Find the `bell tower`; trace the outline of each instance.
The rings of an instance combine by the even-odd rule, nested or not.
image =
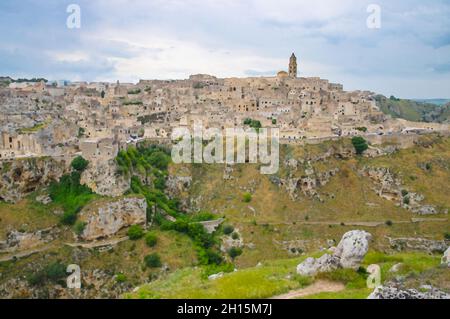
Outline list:
[[[297,59],[294,53],[293,52],[290,58],[289,65],[289,72],[288,72],[290,77],[293,78],[297,78]]]

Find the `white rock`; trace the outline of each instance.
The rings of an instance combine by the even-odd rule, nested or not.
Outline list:
[[[342,238],[335,251],[334,256],[340,258],[340,264],[342,268],[348,268],[357,270],[360,266],[361,262],[367,253],[369,248],[369,242],[372,237],[370,233],[363,231],[358,230],[354,230],[346,233]]]
[[[390,268],[389,272],[393,273],[397,273],[403,265],[403,263],[398,263],[394,265]]]
[[[449,268],[450,266],[450,246],[444,253],[444,254],[441,260],[441,264],[445,265],[446,264]]]
[[[222,272],[208,276],[208,279],[211,280],[215,280],[222,277],[225,274]]]
[[[311,257],[309,257],[303,262],[297,266],[297,274],[304,276],[312,276],[316,274],[317,273],[317,269],[316,262],[315,258]]]
[[[324,255],[317,259],[311,257],[306,259],[305,261],[297,266],[297,274],[304,276],[313,276],[318,273],[325,272],[330,272],[338,269],[339,265],[339,259],[333,256],[328,254],[324,254]]]

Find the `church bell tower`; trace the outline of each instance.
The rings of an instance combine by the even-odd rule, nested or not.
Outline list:
[[[294,53],[293,52],[290,58],[289,65],[289,76],[292,78],[297,78],[297,59]]]

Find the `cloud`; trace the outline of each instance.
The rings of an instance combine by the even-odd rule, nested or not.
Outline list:
[[[142,78],[184,78],[193,73],[208,73],[220,76],[249,76],[272,75],[278,70],[286,70],[289,56],[293,50],[299,59],[300,74],[306,76],[320,76],[343,84],[348,88],[362,88],[407,97],[422,95],[446,97],[450,83],[448,68],[450,61],[450,2],[442,0],[428,0],[426,6],[421,0],[378,0],[382,10],[382,29],[372,31],[366,27],[367,6],[372,0],[317,0],[313,2],[304,0],[133,0],[78,0],[82,10],[82,29],[70,30],[65,27],[66,6],[73,1],[3,0],[0,4],[0,72],[15,76],[44,76],[57,79],[111,80],[136,81]]]

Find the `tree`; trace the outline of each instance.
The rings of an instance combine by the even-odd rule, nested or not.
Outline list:
[[[233,247],[228,250],[228,252],[229,256],[233,259],[234,259],[242,254],[242,249],[237,247]]]
[[[364,153],[368,148],[368,145],[365,139],[359,136],[357,136],[352,138],[352,143],[354,147],[357,154],[360,155]]]
[[[87,160],[86,160],[81,156],[77,156],[72,162],[71,164],[72,168],[79,172],[80,172],[84,171],[87,167],[89,163]]]
[[[137,240],[143,237],[144,233],[144,232],[141,226],[137,225],[132,225],[128,230],[127,234],[130,239],[133,240]]]
[[[102,90],[101,95],[102,100],[104,98],[106,93],[104,93],[106,92]]]

